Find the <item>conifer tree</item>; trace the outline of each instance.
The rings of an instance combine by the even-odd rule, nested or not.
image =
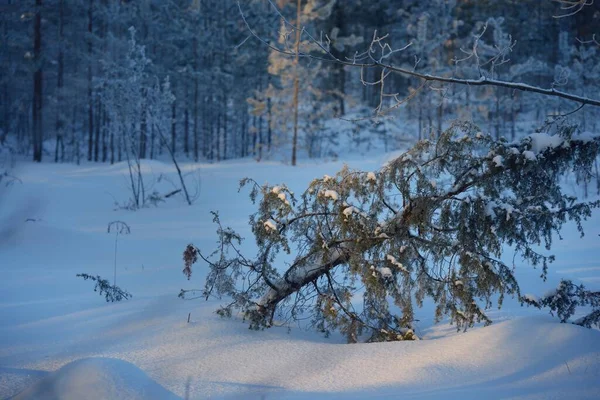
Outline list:
[[[302,194],[296,196],[284,185],[261,185],[247,178],[241,185],[251,185],[250,197],[258,206],[250,221],[258,253],[252,257],[240,251],[241,237],[234,231],[221,225],[217,214],[219,248],[209,256],[191,244],[184,251],[185,273],[190,278],[193,264],[201,258],[209,267],[204,295],[218,294],[230,297],[233,301],[218,311],[223,316],[239,310],[254,329],[269,327],[276,321],[310,317],[315,327],[326,334],[335,329],[345,334],[350,342],[364,338],[371,341],[415,339],[413,324],[415,309],[427,299],[434,300],[436,322],[447,316],[461,330],[478,322],[491,323],[486,311],[496,303],[500,307],[506,295],[521,299],[520,288],[513,271],[502,259],[504,245],[510,246],[531,266],[540,267],[544,278],[554,256],[536,250],[540,244],[550,251],[553,235],[568,219],[576,224],[582,234],[582,222],[600,202],[581,202],[564,192],[558,180],[572,170],[587,177],[600,150],[600,137],[579,132],[576,127],[557,122],[513,143],[484,134],[472,123],[455,123],[436,140],[424,140],[376,172],[361,172],[344,168],[335,175],[314,180]]]

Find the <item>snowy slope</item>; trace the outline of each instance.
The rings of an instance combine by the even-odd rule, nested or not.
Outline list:
[[[502,310],[490,312],[496,324],[459,334],[449,325],[432,326],[432,311],[427,307],[419,312],[418,334],[427,339],[419,342],[346,345],[338,335],[327,339],[298,328],[275,328],[262,332],[249,331],[238,319],[222,320],[212,313],[219,302],[185,301],[176,298],[180,288],[202,287],[203,269],[197,266],[189,283],[182,274],[181,252],[188,242],[211,249],[216,240],[209,210],[220,210],[223,222],[250,238],[246,217],[254,209],[244,193],[237,194],[237,181],[246,176],[268,183],[285,182],[298,193],[311,179],[336,172],[343,163],[309,164],[294,168],[275,163],[238,161],[212,165],[186,165],[190,180],[199,179],[201,191],[197,202],[190,208],[179,198],[172,198],[158,207],[136,211],[114,210],[113,203],[127,201],[126,166],[23,165],[15,172],[24,182],[0,191],[0,225],[15,226],[10,238],[0,240],[0,398],[33,399],[46,392],[64,398],[115,398],[112,393],[129,393],[121,398],[148,398],[150,392],[163,399],[172,396],[195,398],[415,398],[600,398],[600,332],[558,323],[543,311],[526,308],[508,300]],[[564,276],[596,288],[600,285],[599,236],[600,214],[586,224],[588,235],[582,240],[571,227],[553,249],[558,258],[546,283],[538,279],[540,272],[516,263],[524,292],[543,293]],[[109,221],[124,220],[131,228],[131,234],[119,236],[117,284],[135,295],[131,301],[109,305],[92,290],[93,285],[74,276],[82,271],[112,280],[115,236],[106,232]],[[155,180],[154,188],[164,194],[171,189],[168,179],[175,181],[172,166],[156,162],[146,163],[148,180]],[[351,160],[350,166],[375,171],[390,155]],[[252,252],[252,239],[244,247]]]

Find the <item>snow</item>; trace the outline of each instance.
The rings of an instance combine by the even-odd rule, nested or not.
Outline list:
[[[15,397],[14,400],[38,399],[37,400],[64,398],[80,399],[99,398],[110,399],[153,400],[176,400],[180,398],[151,379],[148,375],[131,363],[119,359],[94,357],[95,358],[85,358],[70,362],[56,371],[49,373],[33,385]]]
[[[497,203],[494,201],[487,201],[485,204],[485,215],[490,217],[492,218],[496,218],[496,214],[494,210],[494,207],[497,207]]]
[[[503,157],[499,155],[493,157],[492,162],[494,162],[495,166],[498,167],[502,167],[503,165]]]
[[[591,141],[596,140],[599,138],[599,134],[587,131],[585,131],[580,133],[576,133],[573,135],[573,139],[576,140],[586,143]]]
[[[350,207],[346,207],[343,211],[343,213],[347,218],[349,217],[354,213],[359,213],[359,210],[355,208],[357,207],[352,206],[348,206]]]
[[[323,192],[323,196],[327,198],[329,198],[335,201],[337,201],[339,197],[339,194],[334,190],[326,190]]]
[[[537,158],[535,153],[531,151],[523,151],[523,153],[522,153],[526,160],[533,161],[535,161]]]
[[[323,182],[326,183],[331,182],[335,180],[334,178],[326,174],[326,175],[323,176]]]
[[[392,278],[393,276],[391,269],[387,267],[382,267],[378,268],[378,271],[383,278]]]
[[[374,172],[368,172],[367,175],[367,181],[375,183],[377,180],[376,176]]]
[[[247,220],[255,208],[245,195],[237,193],[239,179],[248,176],[261,182],[281,182],[298,191],[325,172],[334,175],[343,162],[317,163],[291,167],[269,162],[233,161],[218,164],[181,165],[188,177],[197,176],[203,181],[199,199],[190,208],[182,198],[174,197],[159,205],[134,212],[114,208],[114,200],[127,201],[126,164],[102,165],[23,164],[14,172],[24,183],[0,188],[0,226],[15,225],[11,236],[0,239],[0,398],[31,399],[153,399],[336,399],[391,398],[416,399],[458,398],[462,399],[499,398],[539,399],[554,398],[596,399],[600,397],[600,332],[558,322],[545,311],[521,307],[517,299],[505,299],[502,310],[488,310],[495,324],[459,333],[449,323],[433,324],[433,306],[426,301],[423,309],[415,309],[415,332],[423,341],[345,345],[344,336],[335,333],[328,337],[293,326],[251,332],[240,316],[222,320],[213,311],[227,300],[185,301],[176,298],[180,288],[202,288],[207,268],[198,263],[189,283],[181,273],[183,248],[189,243],[211,252],[217,237],[209,210],[219,210],[223,226],[231,226],[247,239],[241,249],[252,254],[255,250]],[[598,243],[595,229],[600,223],[598,213],[584,227],[591,233],[580,239],[575,226],[570,226],[552,250],[558,256],[546,283],[539,278],[539,271],[516,261],[515,272],[525,293],[543,293],[564,278],[588,282],[592,290],[599,284]],[[131,234],[119,236],[117,284],[134,295],[133,299],[110,305],[74,274],[88,273],[112,280],[115,235],[105,233],[109,221],[121,220],[131,226]],[[151,177],[176,178],[172,165],[145,161],[144,169]],[[386,157],[356,160],[351,167],[374,171]],[[394,273],[397,259],[386,257],[391,265],[373,271],[382,276]],[[162,193],[173,189],[165,178],[152,188]],[[274,220],[266,220],[265,229],[278,229]],[[296,273],[310,274],[308,267]],[[512,266],[512,252],[506,253]],[[272,188],[277,196],[283,190]]]
[[[515,211],[514,207],[511,205],[507,203],[502,203],[500,207],[505,211],[506,215],[506,221],[509,221],[512,215]]]
[[[272,220],[271,219],[264,222],[264,226],[267,230],[272,231],[277,231],[277,227],[276,223]]]
[[[536,132],[528,136],[531,138],[531,151],[536,155],[541,153],[547,150],[547,149],[556,148],[563,144],[564,140],[559,134],[551,135],[541,132]]]
[[[531,294],[525,294],[523,297],[527,300],[534,303],[538,304],[540,303],[540,299],[537,295]]]
[[[386,259],[399,270],[403,272],[409,272],[404,266],[402,263],[398,262],[396,258],[393,256],[389,254],[387,256],[386,254]],[[401,253],[403,250],[404,249],[401,249]]]

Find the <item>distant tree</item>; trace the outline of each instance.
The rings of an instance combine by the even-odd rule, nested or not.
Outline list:
[[[36,0],[35,5],[35,14],[33,56],[34,63],[33,86],[32,122],[32,124],[33,161],[42,162],[43,150],[43,120],[42,116],[43,106],[43,71],[42,44],[42,0]]]
[[[299,56],[300,52],[310,52],[313,44],[302,37],[300,29],[291,29],[290,24],[282,15],[277,40],[278,45],[289,50],[295,55],[291,57],[286,54],[273,49],[269,54],[268,72],[274,77],[275,82],[264,89],[264,94],[260,97],[273,101],[270,105],[261,103],[258,109],[262,111],[259,115],[267,113],[271,128],[282,133],[291,132],[291,165],[297,165],[297,154],[300,147],[304,147],[308,152],[309,156],[313,156],[319,135],[315,133],[317,122],[323,114],[331,113],[332,105],[320,101],[326,93],[317,86],[324,69],[318,62],[305,63]],[[283,7],[288,3],[294,6],[295,18],[293,23],[298,27],[302,27],[312,23],[317,20],[329,18],[335,0],[321,2],[316,0],[303,1],[299,0],[294,0],[287,2],[279,1]],[[304,130],[305,145],[301,146],[299,134]],[[312,106],[316,103],[320,104],[316,111]],[[292,118],[288,115],[291,108]]]

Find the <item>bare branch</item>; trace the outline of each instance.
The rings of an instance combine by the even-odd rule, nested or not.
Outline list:
[[[343,60],[336,56],[324,45],[313,37],[302,27],[301,34],[307,37],[311,43],[321,52],[322,56],[291,50],[287,48],[281,49],[262,38],[251,28],[238,1],[238,7],[242,18],[251,35],[274,51],[293,57],[305,57],[325,62],[331,62],[354,68],[373,68],[377,67],[385,69],[386,71],[422,79],[426,81],[431,81],[469,86],[483,86],[502,87],[527,92],[536,93],[551,97],[558,97],[582,104],[600,107],[600,100],[558,90],[553,87],[548,89],[519,82],[514,82],[488,78],[480,74],[479,79],[468,79],[449,77],[418,72],[414,69],[407,69],[382,61],[389,59],[391,55],[396,53],[387,45],[381,43],[384,38],[375,36],[367,52],[355,54],[354,57]],[[382,53],[377,58],[371,53],[376,44]],[[299,29],[290,23],[282,17],[285,23],[292,29]],[[592,0],[588,0],[584,5],[590,5]],[[407,48],[410,44],[402,48]],[[282,14],[277,10],[280,16]]]
[[[567,17],[572,16],[580,12],[584,7],[593,5],[594,0],[552,0],[561,5],[560,9],[566,12],[563,14],[553,16],[553,18],[563,18]]]

